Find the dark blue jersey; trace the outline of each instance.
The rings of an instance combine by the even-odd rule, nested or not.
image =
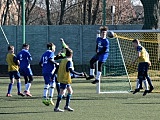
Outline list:
[[[40,62],[41,65],[42,63],[42,71],[43,75],[45,73],[52,73],[54,69],[55,65],[50,61],[54,61],[54,52],[50,51],[52,50],[47,50],[42,56]]]
[[[30,68],[30,61],[32,61],[32,59],[31,55],[28,50],[23,49],[18,53],[17,58],[20,62],[20,66],[21,70],[23,68]]]
[[[96,42],[98,46],[98,52],[102,51],[106,48],[105,52],[104,53],[110,52],[109,51],[109,42],[107,38],[105,39],[104,39],[100,37],[98,37]]]

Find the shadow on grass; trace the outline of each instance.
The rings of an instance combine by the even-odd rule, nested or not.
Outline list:
[[[40,113],[46,113],[46,111],[43,111],[39,112],[17,112],[13,113],[13,112],[4,113],[0,113],[1,114],[7,114],[5,115],[10,114],[24,114],[35,113],[33,114]]]
[[[124,104],[128,104],[132,105],[137,104],[160,104],[160,103],[157,103],[153,102],[155,103],[149,102],[151,103],[121,103]]]

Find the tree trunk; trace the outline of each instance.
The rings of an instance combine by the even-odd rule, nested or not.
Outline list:
[[[88,0],[88,24],[89,26],[91,22],[92,10],[92,0]]]
[[[144,12],[144,24],[142,29],[158,29],[160,25],[159,26],[159,21],[160,15],[159,17],[160,13],[159,14],[160,5],[159,0],[141,0],[142,4],[143,4]]]
[[[60,0],[61,4],[61,9],[60,18],[59,25],[62,25],[63,24],[63,20],[65,8],[66,0]]]
[[[2,20],[2,25],[6,25],[8,13],[9,10],[10,0],[7,0],[6,5],[5,9],[6,7],[6,12],[4,8],[5,13],[4,11],[3,14],[4,20],[2,17],[3,22]]]
[[[50,10],[49,5],[50,7],[49,2],[49,0],[46,0],[46,5],[47,13],[47,17],[48,25],[52,25],[52,23],[50,17]]]
[[[86,23],[86,2],[88,1],[84,0],[83,5],[83,25],[87,24]]]
[[[98,11],[99,5],[100,0],[97,0],[95,10],[94,8],[92,19],[92,25],[96,24],[95,23]]]

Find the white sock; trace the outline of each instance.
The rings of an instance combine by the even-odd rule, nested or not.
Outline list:
[[[29,92],[30,91],[31,83],[27,83],[27,91]]]
[[[147,80],[143,80],[145,88],[147,89],[145,90],[149,90],[148,83],[148,81]]]
[[[98,71],[96,76],[96,80],[100,80],[101,74],[101,73],[102,72]]]
[[[44,85],[43,97],[46,97],[47,99],[49,85],[44,84],[46,85]]]
[[[94,76],[95,69],[90,69],[90,75],[93,75]]]
[[[53,82],[51,85],[50,83],[49,92],[49,98],[51,101],[53,97],[55,84]]]
[[[137,79],[136,85],[136,89],[139,89],[140,84],[139,83],[139,79]]]
[[[25,91],[29,90],[28,89],[28,84],[25,84]]]

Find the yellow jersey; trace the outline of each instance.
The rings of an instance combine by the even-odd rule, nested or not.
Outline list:
[[[138,46],[137,49],[138,53],[139,51],[141,55],[138,59],[139,64],[141,62],[150,62],[149,58],[149,54],[143,46]]]
[[[69,59],[65,58],[66,59],[62,59],[59,66],[57,77],[57,81],[64,84],[71,84],[72,82],[70,74],[69,70],[68,72],[66,66],[67,68],[67,62],[69,61],[73,62]]]
[[[8,72],[11,71],[18,71],[19,70],[19,66],[14,63],[14,60],[15,54],[11,53],[8,53],[6,59],[8,66]]]

